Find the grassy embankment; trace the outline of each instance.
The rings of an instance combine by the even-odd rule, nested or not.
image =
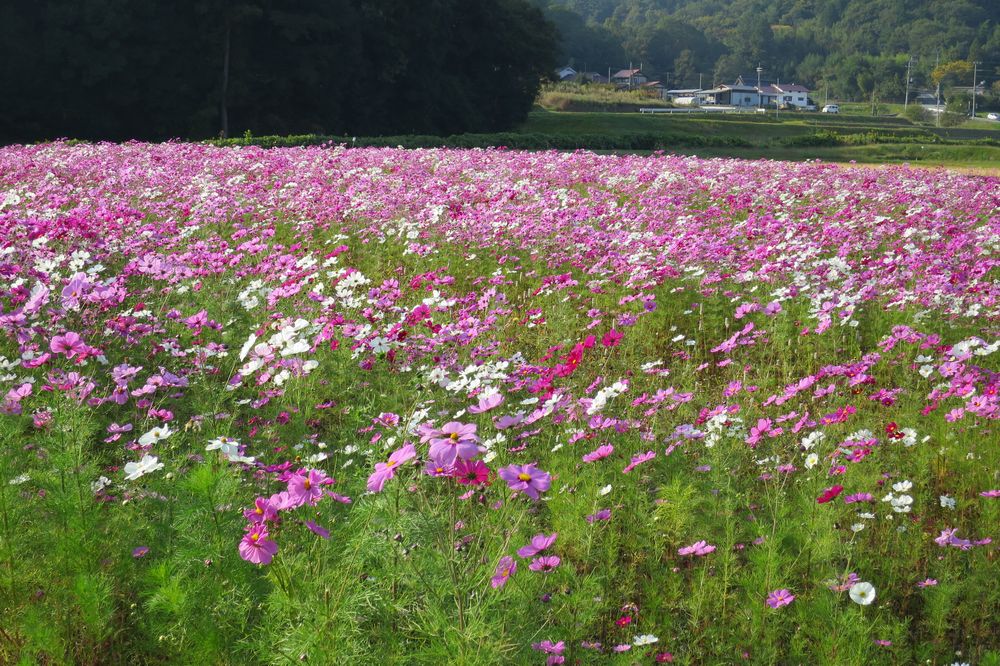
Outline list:
[[[714,115],[655,115],[600,113],[561,113],[535,110],[519,131],[523,133],[582,136],[616,136],[646,134],[657,134],[683,137],[673,146],[663,146],[667,150],[680,153],[694,153],[704,156],[724,156],[794,160],[815,159],[872,163],[897,163],[908,162],[929,165],[993,168],[1000,166],[1000,129],[992,131],[971,126],[944,128],[914,124],[904,118],[851,115],[830,115],[783,112],[762,115],[740,114]],[[713,145],[684,145],[685,137],[714,138]],[[734,139],[728,146],[718,139],[725,137]]]

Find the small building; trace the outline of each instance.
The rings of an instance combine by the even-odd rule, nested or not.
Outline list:
[[[640,86],[640,90],[648,91],[650,95],[664,99],[666,99],[666,86],[660,81],[648,81]]]
[[[556,76],[557,80],[562,81],[571,81],[575,79],[578,74],[576,70],[568,66],[566,66],[556,70]]]
[[[736,84],[730,85],[724,84],[716,88],[700,91],[698,95],[700,104],[721,105],[748,108],[762,105],[761,96],[756,87]]]
[[[675,102],[682,103],[685,102],[678,102],[679,99],[688,99],[692,98],[697,99],[698,94],[703,91],[700,89],[670,89],[665,91],[665,97]]]
[[[611,82],[620,87],[625,87],[632,89],[648,82],[648,77],[644,75],[640,69],[623,69],[612,75]]]
[[[807,87],[795,84],[783,84],[777,83],[770,86],[775,92],[775,101],[779,106],[786,104],[799,108],[807,108],[814,105],[810,102],[809,97],[810,90]]]

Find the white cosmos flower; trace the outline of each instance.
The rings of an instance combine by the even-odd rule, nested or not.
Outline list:
[[[111,480],[104,476],[100,476],[97,480],[91,483],[91,489],[94,494],[98,494],[111,484]]]
[[[956,505],[956,500],[952,497],[947,495],[943,495],[939,497],[939,503],[942,508],[955,509]]]
[[[174,433],[168,428],[170,427],[165,425],[161,427],[155,427],[140,437],[138,441],[141,446],[148,446],[154,444],[168,437]]]
[[[291,342],[289,342],[281,352],[281,356],[287,356],[304,353],[311,349],[310,345],[307,341],[300,339]]]
[[[636,646],[646,645],[658,642],[658,637],[651,634],[637,635],[633,640],[633,644]]]
[[[856,603],[866,606],[871,604],[875,600],[876,594],[875,588],[869,582],[860,582],[853,585],[849,591],[850,598]]]
[[[230,457],[234,455],[238,455],[238,451],[240,443],[236,440],[222,436],[210,441],[206,447],[207,451],[218,450],[224,455]]]
[[[257,340],[257,335],[252,332],[250,336],[244,344],[240,352],[239,359],[242,362],[246,357],[249,352],[254,346]]]
[[[599,490],[599,494],[600,496],[604,496],[608,494],[612,491],[612,485],[610,484],[603,487]]]
[[[124,470],[126,474],[125,480],[135,480],[144,475],[163,468],[165,464],[158,462],[158,457],[147,454],[138,462],[130,462],[125,465]]]
[[[810,453],[806,458],[804,465],[805,465],[806,469],[811,469],[817,465],[819,461],[819,456],[815,453]]]

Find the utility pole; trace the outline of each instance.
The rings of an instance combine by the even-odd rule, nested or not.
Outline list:
[[[936,103],[935,107],[936,111],[935,115],[936,117],[936,126],[940,128],[940,121],[942,110],[940,104],[940,79],[936,86]],[[935,61],[935,71],[939,65],[940,55],[940,51],[939,49]]]
[[[904,113],[908,106],[908,102],[910,81],[910,74],[912,62],[912,57],[910,57],[907,64],[906,81],[906,88],[904,103]]]
[[[756,69],[757,75],[757,85],[758,103],[758,107],[762,107],[761,100],[761,74],[763,69],[759,63]]]
[[[699,73],[699,87],[698,85],[699,91],[703,89],[702,86],[702,77],[703,77],[702,73]]]
[[[982,63],[980,61],[976,61],[973,63],[974,65],[973,86],[972,91],[972,117],[975,118],[976,112],[976,104],[977,82],[977,73],[978,65]]]

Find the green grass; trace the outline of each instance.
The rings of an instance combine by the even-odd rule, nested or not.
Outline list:
[[[535,110],[518,131],[524,133],[615,136],[644,133],[672,135],[678,137],[732,137],[745,140],[750,146],[730,146],[688,147],[679,141],[671,150],[708,156],[727,156],[754,159],[762,158],[792,160],[818,159],[843,162],[882,163],[914,162],[926,165],[992,167],[1000,166],[1000,148],[992,145],[976,145],[972,141],[1000,141],[1000,128],[989,130],[976,127],[944,128],[914,124],[902,117],[872,117],[794,112],[771,112],[765,116],[750,114],[689,115],[602,113],[563,113]],[[801,148],[780,145],[784,142],[810,138],[824,132],[842,135],[876,134],[876,144]],[[877,137],[913,143],[877,143]]]

